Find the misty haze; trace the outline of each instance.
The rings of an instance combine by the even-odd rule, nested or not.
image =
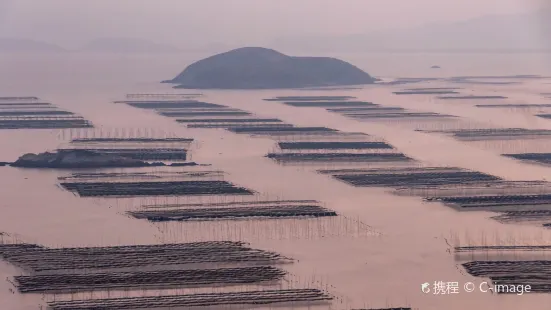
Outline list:
[[[551,230],[551,6],[543,0],[344,0],[231,0],[114,0],[0,0],[0,278],[0,310],[185,309],[287,309],[378,310],[549,309],[551,298]]]

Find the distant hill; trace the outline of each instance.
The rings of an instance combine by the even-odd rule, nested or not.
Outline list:
[[[547,10],[528,14],[486,16],[459,22],[434,24],[406,29],[387,31],[375,33],[330,37],[311,37],[282,38],[274,42],[272,46],[294,50],[345,51],[428,51],[432,50],[455,51],[511,51],[534,50],[551,50],[551,43],[548,39],[551,35],[551,12]]]
[[[358,68],[344,61],[335,58],[323,57],[294,57],[283,54],[271,49],[256,47],[245,47],[212,56],[189,65],[183,72],[173,79],[165,82],[179,84],[176,88],[201,89],[266,89],[334,86],[368,84],[374,83],[376,79]]]
[[[146,40],[130,38],[103,38],[92,41],[79,50],[79,52],[88,52],[111,53],[176,53],[181,51],[178,48],[170,45],[157,43]]]
[[[0,38],[0,53],[54,53],[65,52],[66,50],[56,45],[48,43],[26,39],[6,38]]]

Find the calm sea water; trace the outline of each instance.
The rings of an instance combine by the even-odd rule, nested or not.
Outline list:
[[[420,292],[420,283],[438,281],[481,282],[459,272],[452,255],[448,252],[445,238],[456,237],[465,241],[494,235],[524,242],[551,239],[551,235],[543,229],[527,226],[502,225],[488,218],[492,213],[459,213],[441,206],[424,204],[418,197],[395,197],[385,191],[354,188],[301,168],[279,166],[262,156],[274,148],[274,141],[234,135],[221,130],[187,129],[168,119],[149,112],[110,103],[132,92],[172,91],[158,81],[175,76],[189,64],[208,55],[162,55],[150,56],[74,55],[59,56],[0,56],[0,96],[34,95],[82,115],[102,128],[150,128],[198,139],[201,146],[194,152],[194,159],[229,173],[228,180],[254,189],[273,198],[322,200],[330,208],[350,218],[356,218],[373,227],[382,236],[362,238],[324,238],[317,240],[279,240],[273,237],[275,231],[298,231],[297,223],[282,227],[251,225],[239,228],[239,236],[256,246],[281,252],[300,261],[287,268],[306,285],[320,282],[334,286],[332,290],[344,297],[333,309],[410,305],[422,309],[547,309],[550,299],[547,295],[497,296],[479,293],[439,296],[425,295]],[[144,243],[228,237],[218,223],[177,227],[152,225],[122,216],[125,210],[138,204],[127,206],[123,201],[82,199],[56,188],[56,179],[62,172],[12,169],[0,167],[0,231],[19,234],[22,240],[54,246]],[[407,125],[355,122],[321,110],[302,110],[278,104],[269,104],[261,99],[278,95],[296,95],[297,91],[207,91],[205,100],[251,111],[259,115],[278,118],[297,125],[310,126],[326,126],[346,131],[366,132],[385,139],[402,151],[428,164],[457,166],[490,173],[513,180],[539,180],[551,177],[551,168],[531,166],[502,158],[497,151],[474,147],[447,138],[416,133]],[[479,75],[551,74],[549,54],[344,54],[335,56],[351,62],[377,77],[413,77]],[[361,90],[337,91],[337,95],[352,95],[387,106],[394,106],[459,115],[466,120],[494,125],[551,129],[551,124],[530,114],[482,110],[466,104],[446,105],[434,102],[430,97],[399,97],[391,95],[392,89],[381,87],[367,87]],[[0,131],[0,161],[13,159],[25,152],[39,152],[57,147],[62,141],[58,131]],[[468,86],[470,92],[504,94],[516,102],[529,103],[546,100],[538,94],[551,91],[548,82],[509,86]],[[0,281],[0,309],[37,309],[42,296],[25,296],[9,293],[10,283]],[[16,275],[20,271],[0,262],[0,279]],[[441,70],[429,69],[433,65],[441,65]],[[329,94],[312,91],[301,94]]]
[[[149,83],[173,77],[190,64],[209,55],[205,54],[159,55],[144,55],[69,54],[65,55],[0,55],[0,92],[52,92],[76,90],[88,90],[96,86],[116,88],[123,85]],[[337,57],[350,62],[371,74],[380,77],[418,77],[472,75],[499,75],[528,74],[551,75],[551,53],[504,53],[500,54],[478,53],[465,54],[459,53],[412,53],[367,53],[365,54],[346,54],[322,55]],[[441,69],[429,69],[434,65],[440,65]]]

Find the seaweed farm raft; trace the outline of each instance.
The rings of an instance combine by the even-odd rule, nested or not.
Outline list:
[[[328,302],[334,299],[324,291],[317,289],[283,289],[281,290],[245,291],[239,292],[215,293],[159,296],[149,297],[135,297],[87,300],[77,300],[54,302],[49,303],[49,307],[53,310],[70,310],[115,309],[167,308],[180,307],[229,307],[237,305],[253,307],[259,305],[271,306],[286,305],[293,305],[293,307],[309,307],[313,305],[321,305],[328,306]]]
[[[272,128],[292,127],[292,125],[284,124],[280,119],[254,116],[249,112],[228,107],[223,105],[193,100],[144,100],[142,101],[117,101],[117,103],[125,103],[133,107],[152,110],[163,116],[174,118],[176,121],[185,125],[189,128],[218,128],[227,129],[237,127],[268,127]]]
[[[465,246],[455,247],[455,255],[458,260],[468,259],[468,261],[460,265],[472,276],[490,279],[488,287],[495,293],[500,294],[511,294],[522,295],[526,293],[551,293],[551,276],[549,272],[550,261],[545,258],[546,254],[549,254],[550,246],[546,245],[486,245],[484,246]],[[498,257],[500,256],[509,257],[506,259],[490,259],[490,257]]]
[[[497,100],[495,99],[502,100],[507,99],[509,98],[504,96],[486,95],[469,95],[465,96],[441,96],[437,97],[438,99],[445,100],[456,100],[454,101],[461,100],[467,100],[465,101],[474,100]]]
[[[246,243],[225,241],[210,241],[204,242],[169,244],[137,245],[98,247],[64,248],[52,248],[31,244],[0,244],[0,258],[9,262],[28,272],[43,274],[56,273],[65,273],[72,270],[78,269],[103,272],[113,269],[125,270],[125,268],[145,267],[151,265],[155,265],[159,267],[182,266],[204,263],[216,263],[227,267],[232,266],[236,267],[262,263],[268,265],[288,263],[292,260],[273,252],[259,250],[251,248]]]
[[[86,291],[119,288],[147,288],[196,286],[225,285],[277,281],[285,275],[284,270],[270,265],[292,262],[291,260],[275,253],[249,248],[244,243],[234,242],[202,242],[198,243],[146,245],[86,248],[49,248],[28,244],[5,244],[0,246],[0,258],[23,268],[32,274],[14,277],[18,290],[23,293],[41,292],[46,293],[61,293],[67,291]],[[216,263],[226,267],[208,269],[195,269],[198,263]],[[154,270],[133,270],[137,267],[155,267]]]
[[[459,94],[459,92],[452,89],[445,89],[447,88],[439,89],[434,89],[426,88],[424,89],[409,89],[400,91],[392,92],[396,95],[442,95]]]
[[[517,154],[504,154],[502,155],[508,157],[512,158],[526,162],[536,164],[540,164],[547,165],[551,164],[551,153],[519,153]]]
[[[48,303],[49,309],[94,309],[103,308],[118,309],[129,308],[139,309],[185,307],[201,307],[206,309],[217,306],[258,305],[259,301],[266,305],[292,304],[298,306],[328,306],[333,299],[329,293],[322,289],[287,287],[283,281],[287,274],[279,265],[293,263],[293,260],[276,253],[252,248],[243,242],[211,241],[189,243],[69,248],[52,248],[31,244],[0,244],[0,258],[23,269],[28,275],[15,276],[13,282],[19,292],[23,293],[62,294],[68,292],[112,292],[108,298],[77,299],[73,295],[70,299],[56,298]],[[184,293],[174,289],[183,289],[187,287],[196,288],[218,287],[215,293]],[[141,291],[143,296],[128,295],[114,297],[116,290]],[[235,291],[220,291],[221,287],[248,285],[252,287]],[[159,289],[173,289],[169,294],[159,294]],[[203,263],[217,267],[208,269],[200,268]]]
[[[281,164],[306,163],[332,163],[351,164],[355,163],[408,162],[413,160],[403,154],[396,151],[393,146],[383,141],[379,141],[367,135],[347,135],[343,133],[343,135],[335,135],[304,140],[289,138],[291,139],[281,140],[277,143],[277,148],[272,152],[265,156]]]
[[[551,138],[551,130],[539,129],[508,128],[507,128],[488,128],[484,129],[466,129],[446,131],[445,130],[439,131],[427,131],[449,135],[459,140],[468,141],[477,141],[500,140],[536,139],[547,139]]]
[[[254,191],[246,188],[237,186],[227,181],[223,180],[224,174],[218,171],[207,171],[196,169],[192,169],[187,171],[170,172],[166,171],[143,173],[113,173],[79,174],[66,177],[60,177],[61,182],[60,186],[76,194],[81,197],[128,197],[151,196],[183,196],[226,195],[253,195]]]
[[[226,181],[200,180],[183,180],[179,181],[136,182],[64,182],[60,184],[64,188],[79,195],[81,197],[125,197],[148,196],[184,196],[207,195],[254,195],[253,191],[242,187],[238,187],[231,183]]]
[[[471,196],[467,195],[461,196],[446,196],[430,197],[426,198],[427,201],[444,203],[444,204],[458,209],[475,210],[511,211],[530,210],[530,211],[543,210],[550,210],[551,206],[551,194],[512,194],[498,195],[481,195]],[[535,211],[534,216],[539,215]],[[541,215],[546,215],[543,213],[539,213]]]
[[[475,184],[501,181],[500,178],[490,175],[474,171],[470,171],[458,168],[450,167],[407,167],[405,168],[349,169],[321,170],[317,172],[324,174],[328,174],[339,180],[354,186],[365,187],[376,187],[407,188],[434,186],[439,186]]]
[[[278,97],[264,100],[269,101],[274,101],[295,107],[314,107],[323,108],[330,112],[339,114],[354,120],[367,121],[383,121],[388,122],[407,121],[412,122],[443,121],[456,120],[456,116],[431,112],[414,111],[410,111],[400,107],[392,107],[382,106],[373,102],[359,101],[353,101],[348,99],[345,95],[339,100],[313,100],[309,101],[303,100],[298,100],[290,101],[284,97]],[[431,92],[442,92],[446,90],[418,90],[422,93]],[[414,93],[418,91],[410,91]]]
[[[192,138],[144,138],[113,138],[99,137],[97,138],[79,138],[71,140],[71,144],[108,144],[112,143],[121,144],[129,143],[150,144],[165,144],[182,143],[187,145],[195,140]]]
[[[270,218],[274,219],[291,218],[311,218],[333,216],[337,216],[336,212],[327,209],[323,207],[316,201],[302,201],[258,201],[235,203],[214,203],[192,204],[161,205],[145,206],[139,211],[129,211],[128,214],[139,219],[146,219],[153,222],[176,221],[206,221],[236,219],[257,218]]]
[[[82,117],[68,111],[62,110],[50,103],[41,101],[36,97],[0,97],[0,129],[39,129],[72,128],[90,128],[94,126]]]
[[[56,293],[103,290],[113,289],[134,288],[145,289],[183,287],[190,287],[255,283],[267,283],[279,281],[284,277],[285,273],[282,269],[270,266],[260,266],[256,267],[229,268],[207,269],[190,269],[180,270],[170,269],[158,271],[110,272],[100,273],[102,272],[79,274],[56,274],[21,276],[14,277],[17,288],[22,293]]]

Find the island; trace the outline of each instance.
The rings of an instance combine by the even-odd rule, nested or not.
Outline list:
[[[371,84],[375,83],[377,79],[353,65],[339,59],[327,57],[296,57],[283,54],[272,49],[257,47],[245,47],[219,54],[200,60],[190,65],[172,80],[162,82],[177,84],[174,88],[193,89],[281,89],[315,87],[339,86]]]
[[[41,53],[45,54],[56,53],[62,53],[67,51],[61,47],[54,44],[38,41],[26,39],[10,38],[0,38],[0,53],[14,54],[23,53]]]
[[[162,162],[149,162],[116,155],[96,152],[85,150],[72,149],[70,150],[58,150],[54,152],[46,152],[37,154],[29,153],[22,156],[12,163],[1,162],[5,165],[14,167],[29,168],[44,168],[63,169],[86,168],[115,168],[138,167],[163,166],[194,166],[198,164],[190,162],[166,164]]]

